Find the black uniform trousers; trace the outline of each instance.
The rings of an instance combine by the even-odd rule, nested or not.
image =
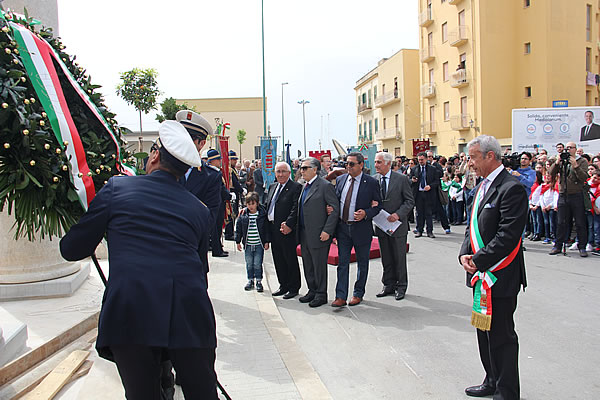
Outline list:
[[[408,279],[406,253],[407,235],[403,235],[395,237],[384,234],[378,236],[381,253],[381,258],[383,269],[382,282],[387,291],[397,290],[400,293],[405,294],[408,286]]]
[[[298,259],[296,252],[297,245],[295,232],[285,235],[280,232],[279,228],[273,222],[269,222],[269,227],[271,230],[271,248],[277,276],[281,289],[286,290],[292,293],[298,293],[301,286],[301,280]]]
[[[136,345],[110,346],[128,400],[161,400],[161,365],[163,353],[165,350],[172,362],[182,387],[185,398],[194,400],[207,399],[211,400],[218,399],[216,387],[216,374],[214,370],[215,354],[215,349],[192,348],[178,349],[167,349]]]
[[[485,383],[497,389],[494,395],[494,400],[518,400],[520,396],[520,390],[518,366],[518,354],[519,350],[518,337],[515,331],[513,318],[517,303],[517,296],[509,297],[492,297],[492,322],[490,331],[477,330],[477,335],[480,357],[486,373]]]
[[[579,249],[585,249],[588,242],[587,222],[584,207],[583,193],[568,194],[560,192],[558,201],[557,226],[557,234],[555,247],[560,248],[567,242],[572,219],[574,218],[576,227],[578,246]]]
[[[225,208],[225,204],[223,203],[219,208],[217,213],[215,217],[215,224],[213,228],[212,234],[210,236],[210,244],[213,256],[222,254],[224,252],[221,240],[223,231],[223,227]]]

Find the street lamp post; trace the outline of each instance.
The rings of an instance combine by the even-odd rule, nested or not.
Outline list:
[[[282,120],[282,147],[283,149],[282,158],[285,162],[286,157],[285,154],[285,144],[284,123],[284,85],[288,85],[288,82],[284,82],[282,83],[281,84],[281,100]]]
[[[306,133],[305,114],[305,105],[310,103],[310,102],[306,100],[297,101],[299,102],[297,103],[302,105],[303,113],[303,126],[304,146],[304,157],[308,156],[307,155],[306,142]]]

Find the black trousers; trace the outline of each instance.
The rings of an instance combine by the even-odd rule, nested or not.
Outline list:
[[[432,194],[432,190],[426,192],[424,191],[418,191],[415,199],[417,215],[417,228],[416,226],[417,231],[422,233],[425,225],[426,225],[426,231],[429,233],[433,232],[433,227],[432,214],[434,206],[434,200]]]
[[[153,347],[134,345],[125,345],[121,346],[110,346],[125,390],[127,400],[161,400],[161,366],[163,359],[163,352],[166,351],[174,367],[186,399],[197,400],[211,400],[218,399],[216,387],[216,374],[214,369],[215,355],[215,349],[190,348],[180,349],[165,349]]]
[[[405,294],[408,286],[407,263],[406,258],[406,251],[407,235],[403,235],[396,237],[388,235],[377,229],[377,234],[381,251],[381,259],[383,268],[382,283],[388,291],[397,290],[401,293]]]
[[[583,197],[583,193],[569,194],[560,193],[558,201],[557,228],[556,247],[561,248],[563,244],[567,242],[572,219],[574,218],[575,222],[578,244],[578,249],[585,249],[588,242],[587,220],[585,214]]]
[[[322,299],[327,301],[327,287],[328,281],[327,277],[328,271],[328,267],[327,263],[330,245],[330,241],[326,246],[315,248],[308,247],[305,230],[301,230],[300,239],[301,237],[301,249],[304,273],[308,288],[310,293],[314,294],[316,299]]]
[[[282,234],[277,226],[269,222],[271,233],[271,248],[275,267],[278,280],[281,288],[290,292],[296,293],[300,290],[301,284],[300,270],[296,250],[297,245],[295,232],[291,232],[287,235]]]
[[[518,337],[514,329],[514,321],[513,317],[517,304],[517,296],[511,297],[492,297],[492,323],[490,331],[477,330],[477,336],[479,348],[480,358],[486,373],[485,382],[496,389],[494,400],[518,400],[520,396],[520,389],[518,365],[518,354],[519,350]]]

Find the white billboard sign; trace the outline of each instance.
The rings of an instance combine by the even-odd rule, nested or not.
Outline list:
[[[594,155],[600,152],[600,107],[570,107],[566,108],[512,109],[512,147],[514,152],[528,151],[535,153],[537,148],[547,150],[549,154],[555,153],[555,147],[557,143],[575,142],[577,146],[583,148],[585,153]]]

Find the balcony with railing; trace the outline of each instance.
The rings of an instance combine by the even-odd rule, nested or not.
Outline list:
[[[376,135],[376,140],[383,140],[396,139],[396,140],[400,139],[401,135],[401,129],[398,127],[391,127],[393,128],[388,128],[377,132]]]
[[[429,135],[436,134],[437,132],[437,126],[436,121],[425,121],[421,126],[422,133],[425,134]]]
[[[468,71],[465,69],[458,69],[455,73],[451,74],[450,85],[454,88],[461,88],[469,85]]]
[[[421,49],[420,50],[420,58],[421,62],[425,63],[426,62],[430,62],[434,60],[435,58],[434,46],[429,46],[431,47],[425,47]]]
[[[427,9],[419,14],[419,25],[422,27],[426,27],[432,24],[433,22],[432,12],[430,8],[427,8]]]
[[[358,108],[358,113],[361,114],[372,110],[372,105],[369,101],[369,103],[364,103],[359,105]]]
[[[427,99],[435,97],[436,93],[436,88],[434,83],[426,83],[421,86],[421,97],[423,98],[427,98]]]
[[[461,114],[457,115],[454,115],[450,117],[451,129],[460,131],[465,130],[469,130],[471,127],[471,118],[470,114]]]
[[[463,26],[459,26],[448,33],[448,41],[451,46],[458,47],[468,42],[468,30],[467,26],[461,25]]]
[[[398,90],[396,88],[396,90],[385,93],[379,96],[375,99],[375,107],[382,107],[387,105],[393,103],[400,101]]]

